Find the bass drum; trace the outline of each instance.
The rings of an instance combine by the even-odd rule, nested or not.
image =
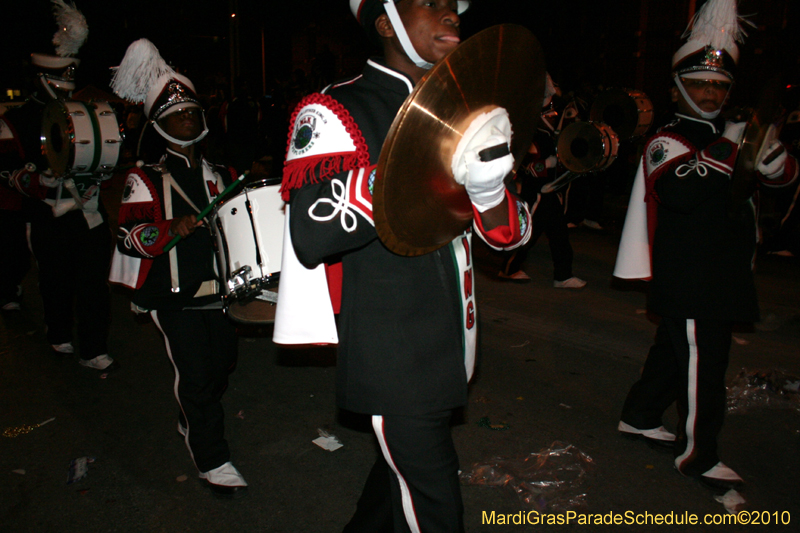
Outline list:
[[[616,158],[618,153],[619,139],[614,130],[604,123],[596,122],[575,122],[566,127],[561,133],[557,142],[557,156],[562,165],[568,170],[578,174],[600,171],[609,167]]]
[[[283,235],[285,216],[285,206],[279,192],[281,180],[277,178],[263,180],[246,185],[242,192],[216,206],[211,215],[211,226],[215,236],[218,264],[224,287],[224,301],[227,314],[234,320],[244,324],[266,324],[274,322],[282,255]]]
[[[611,88],[604,91],[594,100],[590,112],[590,121],[601,122],[611,127],[619,136],[623,140],[629,140],[644,135],[653,123],[654,119],[654,113],[652,103],[645,93],[637,90],[615,88]]]
[[[118,164],[123,142],[123,136],[115,113],[107,102],[52,101],[45,107],[41,133],[42,147],[51,169],[58,175],[79,174],[111,173]]]

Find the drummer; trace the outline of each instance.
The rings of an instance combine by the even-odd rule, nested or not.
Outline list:
[[[158,163],[132,168],[128,174],[120,210],[118,242],[112,265],[111,280],[135,289],[132,300],[136,310],[149,313],[164,337],[167,354],[173,364],[175,376],[174,390],[179,407],[177,427],[204,482],[216,497],[235,498],[245,494],[248,484],[230,461],[230,451],[224,435],[224,417],[221,399],[237,361],[238,339],[235,329],[222,310],[212,237],[208,228],[195,216],[235,178],[233,169],[213,165],[203,158],[198,144],[209,132],[192,81],[168,67],[151,41],[142,39],[131,44],[111,84],[117,94],[135,103],[144,102],[144,114],[167,143],[166,153]],[[177,235],[183,239],[166,254],[164,248]],[[139,79],[147,80],[142,90]]]
[[[346,532],[421,531],[463,532],[463,510],[458,477],[459,464],[449,426],[453,410],[466,404],[468,382],[474,367],[476,325],[472,277],[471,230],[457,237],[447,246],[422,256],[408,257],[392,254],[377,237],[371,211],[371,186],[381,147],[398,110],[426,71],[459,45],[460,16],[470,2],[450,0],[350,0],[351,10],[370,37],[383,48],[383,56],[369,59],[361,75],[334,85],[302,100],[294,114],[282,189],[290,204],[291,240],[284,240],[284,258],[295,253],[305,267],[325,265],[330,278],[340,277],[330,288],[340,307],[337,400],[339,408],[369,416],[381,449]],[[465,184],[475,212],[474,232],[498,250],[521,245],[527,236],[531,219],[523,203],[508,193],[503,181],[514,165],[511,154],[483,163],[476,155],[483,148],[510,144],[510,130],[499,115],[495,137],[469,138],[465,169],[456,172],[455,179]],[[292,273],[283,268],[278,312],[279,319],[284,305],[301,305],[311,296],[296,296],[287,284]],[[286,329],[308,326],[311,334],[296,336],[294,343],[315,342],[316,323],[307,320],[311,313],[299,313]],[[276,318],[275,339],[290,343]],[[418,171],[412,162],[407,162],[410,173]],[[318,305],[331,307],[329,298]]]
[[[726,122],[720,113],[734,83],[739,52],[735,40],[742,37],[738,30],[735,0],[709,0],[698,15],[689,39],[673,56],[671,96],[677,106],[674,121],[660,130],[646,144],[632,193],[614,275],[621,278],[651,278],[648,310],[662,317],[640,379],[631,387],[624,405],[618,427],[622,435],[673,450],[675,469],[720,492],[741,487],[744,482],[736,471],[721,461],[716,446],[725,411],[725,379],[734,322],[754,322],[759,318],[752,268],[757,228],[751,199],[741,204],[733,217],[729,215],[732,184],[740,177],[732,172],[747,123]],[[758,179],[766,186],[783,186],[797,178],[797,163],[776,140],[755,163]],[[662,414],[676,400],[678,409],[677,436],[662,426]],[[711,13],[732,14],[729,20],[714,19]]]
[[[25,215],[30,223],[30,242],[38,267],[40,292],[43,304],[47,340],[56,355],[70,357],[75,351],[73,340],[73,317],[77,318],[79,364],[94,371],[106,373],[118,366],[108,353],[107,341],[110,321],[110,295],[106,279],[110,260],[110,230],[106,213],[99,196],[99,181],[110,176],[82,176],[73,179],[82,196],[81,206],[63,185],[63,176],[54,175],[41,148],[41,134],[45,106],[58,104],[69,98],[75,87],[74,73],[80,62],[75,56],[88,34],[86,20],[74,6],[53,0],[59,29],[52,40],[56,45],[56,55],[37,53],[30,55],[37,89],[22,106],[10,110],[0,119],[5,123],[0,129],[0,146],[5,145],[8,149],[0,148],[0,168],[9,181],[2,180],[17,192],[36,201],[22,200],[7,191],[2,191],[3,203],[7,197],[19,207],[25,205]],[[14,277],[10,280],[15,294],[3,294],[4,307],[18,308],[21,278],[28,255],[18,218],[8,232],[17,232],[13,237],[17,245],[11,249],[3,248],[4,261],[20,261],[12,270]],[[71,210],[63,212],[56,206],[73,206]]]

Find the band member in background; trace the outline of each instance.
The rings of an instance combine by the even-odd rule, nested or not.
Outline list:
[[[18,133],[10,118],[0,115],[0,174],[2,178],[0,182],[0,247],[4,252],[0,264],[0,310],[5,311],[20,311],[22,298],[22,283],[30,267],[30,254],[27,238],[27,218],[22,205],[27,201],[25,196],[9,185],[11,174],[24,166],[24,152]],[[17,110],[11,114],[17,116],[13,121],[18,124],[27,124],[31,119],[23,119]],[[27,109],[32,110],[35,108],[29,105]],[[41,120],[41,113],[37,114]]]
[[[89,34],[86,20],[78,10],[60,0],[52,0],[59,28],[53,39],[57,55],[32,53],[31,62],[34,69],[37,89],[23,106],[8,111],[4,116],[4,136],[11,135],[17,150],[4,153],[2,166],[10,186],[22,195],[40,200],[26,203],[30,225],[30,243],[39,269],[39,287],[43,303],[47,339],[56,354],[72,354],[75,350],[73,342],[73,314],[77,317],[78,348],[80,365],[103,372],[116,368],[117,364],[108,354],[107,340],[110,321],[110,298],[107,280],[111,249],[110,232],[106,213],[99,196],[99,176],[83,176],[72,179],[81,196],[81,203],[77,202],[65,185],[65,176],[54,176],[41,149],[41,135],[44,109],[47,104],[68,99],[75,87],[74,73],[80,61],[74,56]],[[63,212],[65,204],[72,209]]]
[[[179,407],[178,432],[182,435],[202,479],[216,497],[232,498],[244,495],[248,484],[230,461],[230,451],[224,435],[224,416],[221,399],[237,361],[238,339],[235,329],[222,310],[212,237],[209,230],[196,215],[220,193],[235,176],[232,169],[213,165],[203,158],[198,143],[208,134],[205,118],[192,82],[168,66],[150,40],[142,39],[131,44],[112,81],[112,87],[118,95],[135,103],[143,102],[145,116],[167,143],[166,154],[157,164],[131,168],[127,177],[119,217],[119,235],[111,271],[111,281],[135,289],[131,300],[138,311],[149,313],[164,337],[167,352],[175,371],[175,392]],[[164,248],[177,235],[183,239],[165,254]]]
[[[283,184],[284,197],[289,200],[290,239],[284,239],[284,260],[274,339],[282,344],[315,342],[314,336],[287,339],[282,329],[316,328],[312,308],[281,325],[282,307],[305,302],[285,285],[292,272],[287,272],[287,254],[324,275],[324,267],[332,279],[340,272],[340,284],[332,283],[331,294],[340,296],[337,403],[342,409],[370,416],[381,451],[367,481],[356,512],[345,531],[463,531],[463,510],[458,477],[458,460],[449,428],[452,411],[467,402],[467,383],[473,372],[476,329],[469,230],[438,251],[415,257],[400,256],[389,251],[376,236],[371,209],[371,187],[381,147],[398,110],[425,72],[459,44],[460,15],[470,2],[450,0],[350,0],[351,10],[368,34],[382,46],[383,57],[370,59],[360,76],[336,84],[301,101],[294,114]],[[530,218],[523,203],[507,192],[503,180],[513,167],[513,155],[483,163],[477,156],[479,149],[511,142],[508,118],[486,116],[475,120],[499,119],[495,135],[472,144],[454,178],[465,184],[475,211],[474,229],[490,246],[500,249],[521,245],[530,233]]]
[[[746,123],[727,122],[720,114],[734,81],[738,50],[735,39],[742,39],[734,0],[708,0],[696,17],[689,40],[674,54],[672,98],[678,109],[673,122],[664,127],[647,142],[636,178],[618,254],[615,276],[622,278],[651,278],[648,309],[662,318],[640,378],[629,391],[617,429],[626,436],[673,448],[677,471],[719,491],[742,487],[742,477],[720,461],[716,447],[726,407],[725,374],[728,364],[733,322],[753,322],[759,318],[752,266],[756,242],[756,223],[751,199],[733,216],[729,215],[734,163]],[[783,186],[797,179],[797,162],[775,141],[756,164],[759,180],[766,186]],[[677,399],[679,422],[676,437],[662,426],[662,413]],[[713,13],[730,15],[730,19],[714,18]]]
[[[536,242],[542,233],[546,233],[554,267],[553,274],[553,284],[554,288],[581,289],[587,282],[572,275],[573,250],[569,241],[569,233],[565,216],[565,190],[559,189],[543,193],[543,187],[558,178],[558,162],[553,134],[558,116],[552,104],[553,97],[556,93],[556,88],[548,73],[545,88],[545,97],[543,103],[541,125],[534,136],[534,140],[515,177],[520,197],[528,203],[533,215],[533,232],[530,241],[524,246],[513,251],[499,274],[501,278],[519,282],[530,282],[530,277],[522,270],[528,251]]]

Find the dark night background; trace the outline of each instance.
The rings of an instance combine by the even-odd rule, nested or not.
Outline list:
[[[315,57],[326,46],[336,59],[336,77],[358,72],[371,49],[350,14],[347,0],[264,1],[242,0],[173,0],[121,0],[112,3],[98,0],[78,0],[77,5],[89,21],[90,37],[79,53],[78,89],[90,84],[107,91],[110,76],[107,68],[119,63],[129,43],[144,36],[158,45],[163,57],[190,76],[201,93],[230,95],[232,79],[237,88],[247,84],[255,94],[272,91],[277,83],[286,83],[297,68],[312,75]],[[691,9],[702,5],[703,0],[682,0],[655,2],[648,0],[567,0],[544,2],[533,0],[474,0],[472,7],[462,18],[462,37],[466,38],[487,27],[498,23],[518,23],[530,28],[542,44],[549,70],[566,91],[579,89],[581,84],[631,87],[647,92],[657,109],[666,105],[671,54],[677,49]],[[741,59],[736,100],[751,101],[763,81],[776,74],[783,74],[786,83],[797,83],[800,52],[800,2],[790,0],[754,1],[740,1],[740,14],[749,15],[758,28],[749,28]],[[0,36],[0,87],[5,98],[6,89],[28,90],[28,62],[30,52],[54,53],[50,40],[56,28],[49,0],[7,3],[2,11],[5,24]],[[265,68],[262,76],[262,34]],[[232,24],[230,13],[238,13]]]

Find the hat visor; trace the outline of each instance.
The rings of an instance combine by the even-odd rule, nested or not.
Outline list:
[[[167,116],[186,109],[191,108],[200,108],[201,106],[195,102],[187,101],[182,101],[174,104],[163,111],[158,117],[159,120]]]
[[[730,77],[722,73],[710,70],[699,70],[685,73],[679,73],[679,77],[687,79],[698,79],[711,80],[731,82],[733,81]]]

